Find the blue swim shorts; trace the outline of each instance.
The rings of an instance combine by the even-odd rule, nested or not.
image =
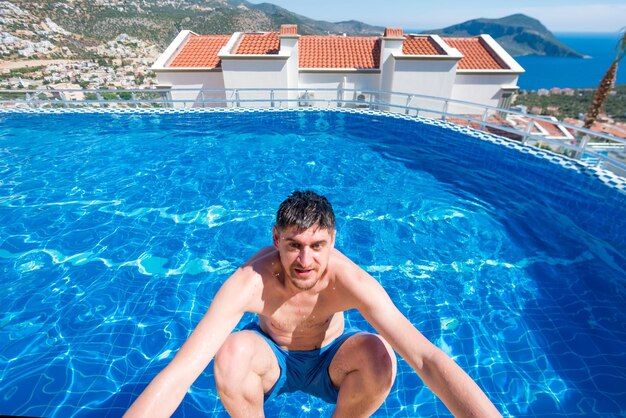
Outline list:
[[[328,369],[333,358],[340,346],[350,337],[361,331],[350,329],[327,345],[318,349],[306,351],[290,351],[282,349],[260,327],[255,321],[247,325],[242,329],[254,331],[266,341],[274,352],[280,368],[280,375],[275,385],[265,396],[265,402],[283,393],[291,393],[299,390],[320,398],[329,403],[337,403],[338,389],[332,384]]]

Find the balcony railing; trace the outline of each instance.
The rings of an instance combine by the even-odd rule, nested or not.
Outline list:
[[[47,109],[62,108],[69,109],[90,107],[103,108],[196,108],[200,107],[253,108],[298,108],[305,107],[328,108],[361,108],[443,120],[505,137],[575,159],[590,165],[602,167],[626,178],[626,140],[615,136],[590,130],[550,118],[523,113],[517,110],[494,107],[465,101],[409,93],[367,90],[315,88],[305,89],[263,89],[257,88],[221,89],[162,88],[157,89],[99,90],[0,90],[0,109],[15,108],[28,108]]]

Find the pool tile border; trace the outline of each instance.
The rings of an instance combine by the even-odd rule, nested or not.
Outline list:
[[[14,107],[12,108],[0,108],[0,114],[22,113],[27,114],[66,114],[79,113],[86,114],[91,113],[114,114],[168,114],[201,113],[244,113],[267,112],[319,112],[317,111],[362,114],[381,117],[400,119],[439,127],[451,130],[485,141],[512,149],[525,154],[529,154],[553,164],[557,164],[566,169],[571,170],[594,177],[609,187],[626,193],[626,179],[600,167],[541,150],[497,135],[454,124],[441,120],[369,109],[309,107],[305,108],[228,108],[224,107],[204,108],[100,108],[93,107],[55,108],[46,109],[25,107]]]

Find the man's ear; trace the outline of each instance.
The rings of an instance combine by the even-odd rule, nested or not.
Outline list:
[[[331,235],[331,247],[334,247],[335,243],[336,235],[336,229],[333,228]]]
[[[273,237],[273,243],[274,247],[278,250],[278,249],[280,238],[278,229],[276,225],[275,226],[274,224],[272,233]]]

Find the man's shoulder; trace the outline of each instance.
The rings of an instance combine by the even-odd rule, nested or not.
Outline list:
[[[337,249],[333,249],[330,261],[331,271],[337,280],[356,280],[360,278],[365,271],[360,267],[347,256]]]
[[[250,283],[256,280],[261,280],[265,277],[271,274],[277,259],[277,251],[272,247],[265,247],[256,253],[240,266],[237,270],[231,277],[231,279]]]
[[[333,250],[329,266],[329,274],[332,284],[333,293],[339,294],[343,304],[349,304],[350,309],[355,308],[360,310],[372,303],[377,304],[377,300],[370,300],[372,295],[377,295],[382,288],[378,285],[377,281],[365,270],[359,266],[347,256],[338,250]]]
[[[351,268],[358,267],[349,257],[335,247],[331,252],[331,259],[335,262],[339,263],[342,265],[350,266]]]
[[[249,265],[256,265],[256,266],[269,264],[270,265],[278,259],[278,253],[276,249],[272,246],[268,246],[262,248],[256,253],[247,261],[244,264],[244,266]]]

